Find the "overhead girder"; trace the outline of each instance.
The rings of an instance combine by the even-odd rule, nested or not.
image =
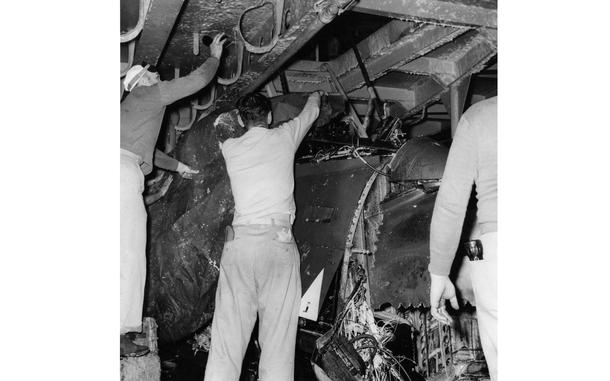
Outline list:
[[[467,29],[424,24],[418,24],[396,20],[389,23],[357,45],[368,72],[370,78],[374,80],[416,58],[421,56],[466,32]],[[321,88],[331,92],[335,90],[328,85],[329,76],[321,67],[322,63],[309,61],[299,61],[285,70],[291,91],[300,92],[314,91]],[[348,92],[361,87],[366,83],[359,68],[354,53],[350,50],[328,63],[338,77],[339,81],[344,88]],[[276,85],[277,89],[281,88]]]
[[[449,101],[450,89],[460,83],[460,89],[454,89],[454,94],[462,94],[459,104],[454,104],[453,111],[454,119],[459,116],[459,105],[463,103],[467,91],[466,78],[480,70],[497,52],[495,39],[482,29],[467,29],[438,26],[430,24],[424,25],[397,20],[393,20],[358,44],[370,77],[372,78],[381,99],[397,101],[407,111],[415,109],[444,93],[442,97]],[[305,92],[321,89],[330,92],[337,91],[330,83],[330,77],[324,70],[321,62],[301,60],[290,66],[285,72],[290,91]],[[366,102],[358,105],[358,100],[368,98],[368,94],[363,87],[364,79],[355,59],[353,52],[350,50],[328,64],[339,74],[339,81],[347,91],[350,98],[355,100],[354,104],[359,114],[366,111]],[[273,84],[276,89],[281,89],[279,78],[275,78]],[[414,74],[420,75],[402,74],[398,72]]]
[[[138,63],[145,61],[150,64],[157,65],[164,49],[168,41],[169,37],[184,1],[185,0],[153,0],[148,12],[146,18],[140,37],[137,43],[135,55],[135,62]]]
[[[374,80],[416,58],[452,40],[467,31],[466,29],[433,25],[432,24],[422,25],[412,33],[405,36],[389,46],[382,49],[375,55],[363,59],[368,71],[370,78]],[[339,74],[339,79],[345,89],[357,89],[365,84],[364,78],[357,66],[340,67],[338,63],[351,62],[349,60],[333,62],[334,69],[338,73],[344,72],[345,74]],[[353,54],[351,51],[345,54]]]
[[[437,0],[360,0],[353,9],[353,11],[378,15],[401,19],[418,20],[438,23],[445,25],[467,25],[482,26],[490,28],[497,28],[497,0],[453,0],[449,1]]]
[[[432,75],[446,86],[470,72],[476,67],[490,58],[497,53],[496,47],[483,35],[476,31],[472,30],[457,38],[453,41],[438,48],[425,55],[414,60],[398,68],[399,71]]]
[[[435,80],[428,76],[410,74],[396,71],[392,71],[375,81],[374,84],[381,100],[392,100],[398,102],[403,106],[405,111],[414,109],[421,105],[426,103],[443,91],[443,87],[436,82]],[[368,94],[366,88],[360,88],[349,93],[350,98],[368,99]],[[401,115],[395,113],[391,114],[398,117],[406,117],[406,112]]]

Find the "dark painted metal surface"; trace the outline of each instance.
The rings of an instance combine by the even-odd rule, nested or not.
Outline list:
[[[426,137],[411,139],[401,146],[392,160],[389,165],[391,169],[391,181],[398,182],[438,179],[442,178],[449,149],[435,141]]]
[[[370,286],[371,298],[374,308],[384,303],[391,303],[395,306],[429,306],[429,295],[430,277],[427,269],[429,261],[429,244],[430,226],[439,183],[435,182],[426,182],[417,186],[417,180],[437,180],[442,178],[449,149],[429,138],[410,139],[399,149],[389,164],[393,192],[377,205],[374,200],[367,205],[365,216],[366,231],[372,236],[368,237],[373,255],[369,261]],[[459,252],[451,273],[460,297],[464,300],[473,301],[471,287],[461,259],[461,252]],[[473,191],[463,226],[461,240],[468,240],[473,227],[476,215],[476,201]]]
[[[424,20],[438,23],[464,25],[478,25],[493,28],[497,28],[497,0],[428,0],[424,1],[420,0],[360,0],[354,8],[355,11],[380,15],[418,20]]]
[[[395,306],[429,306],[429,296],[430,276],[427,269],[429,262],[429,241],[430,227],[437,190],[427,191],[421,188],[414,188],[384,201],[380,206],[383,221],[379,230],[374,257],[369,263],[371,301],[375,309],[384,303],[391,303]],[[470,280],[462,261],[461,249],[457,254],[450,276],[454,281],[459,297],[464,301],[474,302]],[[461,241],[468,240],[476,219],[476,203],[474,197],[471,197],[462,231]]]
[[[297,165],[295,171],[295,199],[297,206],[297,217],[294,224],[294,232],[301,256],[301,280],[304,293],[317,275],[324,269],[324,278],[322,284],[321,301],[327,292],[333,276],[344,256],[346,239],[357,203],[367,181],[371,177],[372,171],[357,159],[331,161],[315,164],[305,164]],[[379,157],[372,157],[368,160],[371,165],[375,166],[379,164]]]
[[[428,304],[428,294],[430,279],[427,269],[429,258],[429,230],[436,193],[426,193],[420,189],[415,189],[406,193],[382,203],[383,222],[378,235],[377,249],[369,269],[371,300],[374,308],[386,302],[392,303],[394,306]]]

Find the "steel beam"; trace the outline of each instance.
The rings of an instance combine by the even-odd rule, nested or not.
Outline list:
[[[439,48],[400,67],[398,70],[413,73],[432,75],[439,80],[446,86],[472,71],[474,68],[479,66],[497,53],[495,46],[483,35],[475,31],[471,31],[457,38],[451,43],[444,45]]]
[[[484,26],[490,28],[497,28],[497,0],[453,0],[449,1],[435,0],[360,0],[353,9],[357,12],[373,14],[402,19],[419,20],[438,23],[445,25],[469,25]]]
[[[450,114],[451,122],[451,136],[453,137],[455,134],[459,120],[462,115],[469,86],[471,75],[467,75],[451,84],[449,92],[442,95],[441,100]]]
[[[358,45],[365,65],[372,80],[379,78],[392,70],[396,69],[465,33],[468,29],[431,25],[418,25],[396,21],[388,24],[387,28],[383,27]],[[328,83],[329,77],[320,67],[321,63],[310,61],[300,61],[286,69],[286,75],[290,84],[291,91],[300,92],[313,91],[319,89],[332,90]],[[338,75],[339,81],[348,92],[363,86],[365,82],[352,51],[350,50],[329,63],[331,67]]]
[[[394,100],[400,102],[407,111],[415,108],[426,102],[441,92],[444,88],[440,85],[429,76],[414,75],[398,72],[391,72],[375,81],[375,86],[381,98],[387,100]],[[361,88],[349,93],[350,98],[368,98],[368,93],[365,88]]]
[[[362,56],[370,77],[374,80],[416,58],[421,56],[438,47],[454,39],[464,33],[466,29],[427,24],[418,26],[410,31],[405,36],[372,54],[367,55],[363,52]],[[338,74],[341,83],[346,90],[356,89],[364,85],[365,81],[359,69],[355,58],[346,59],[342,57],[348,54],[353,58],[353,53],[349,51],[330,63],[336,73],[345,73],[344,75]]]
[[[139,63],[145,61],[150,64],[157,65],[163,51],[168,41],[169,37],[184,1],[185,0],[152,0],[152,1],[139,41],[137,42],[135,56],[135,63]]]

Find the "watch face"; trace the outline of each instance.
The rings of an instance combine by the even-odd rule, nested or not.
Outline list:
[[[482,244],[480,240],[472,240],[464,243],[463,246],[466,254],[469,258],[472,261],[479,260],[483,259],[483,249]]]

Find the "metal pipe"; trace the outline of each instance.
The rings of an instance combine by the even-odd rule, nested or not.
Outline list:
[[[289,94],[289,87],[285,72],[281,72],[279,75],[282,92],[284,94]]]
[[[128,49],[128,59],[127,66],[121,72],[121,78],[124,77],[129,70],[132,66],[133,64],[134,55],[135,51],[135,40],[133,40],[129,42]]]
[[[192,108],[196,110],[205,110],[207,109],[214,104],[215,99],[216,95],[216,86],[213,84],[210,85],[212,86],[210,90],[211,92],[209,101],[205,104],[202,105],[198,104],[198,100],[196,98],[192,103]]]
[[[266,87],[265,87],[267,95],[268,98],[272,98],[278,95],[272,82],[268,82],[270,83],[267,83]]]
[[[362,124],[353,106],[349,101],[349,97],[343,88],[334,72],[329,65],[325,63],[321,67],[322,69],[327,71],[329,74],[332,82],[343,97],[346,102],[347,102],[350,116],[356,126],[356,131],[359,137],[363,138],[367,138],[368,136],[365,128]]]
[[[249,43],[245,38],[241,32],[241,25],[243,17],[247,12],[264,6],[271,3],[269,0],[258,5],[253,6],[243,11],[238,20],[237,27],[237,32],[239,36],[244,43],[246,49],[251,53],[260,54],[266,53],[272,49],[276,45],[279,40],[279,37],[282,25],[283,16],[284,0],[275,0],[275,4],[274,13],[276,22],[274,28],[272,40],[268,45],[258,47]]]
[[[322,21],[320,17],[316,17],[313,22],[308,25],[306,30],[302,33],[299,33],[297,37],[284,51],[278,59],[274,60],[273,64],[268,67],[258,78],[258,79],[249,86],[245,93],[255,92],[280,70],[284,64],[308,42],[326,23]],[[334,3],[339,9],[334,18],[344,7],[353,5],[351,0],[337,0]]]
[[[193,32],[193,54],[197,56],[198,54],[199,56],[199,43],[200,39],[199,36],[199,32]]]
[[[234,43],[236,47],[237,59],[237,67],[235,75],[231,78],[227,79],[218,76],[217,81],[219,84],[227,86],[232,84],[236,82],[240,77],[242,73],[243,59],[245,47],[244,46],[243,41],[236,39],[235,38]]]
[[[144,197],[144,201],[145,205],[150,205],[157,201],[164,196],[167,192],[173,180],[173,176],[168,176],[161,187],[158,191],[152,194],[146,195]]]
[[[451,137],[453,138],[455,134],[459,120],[460,116],[459,99],[459,83],[454,83],[450,88],[450,107],[451,129]]]
[[[380,99],[372,82],[371,81],[358,49],[357,45],[353,43],[352,49],[356,58],[359,67],[366,84],[370,97],[373,99],[376,111],[379,118],[383,119],[382,111],[383,107],[382,107]]]
[[[128,42],[136,38],[143,28],[146,17],[151,4],[152,0],[140,0],[139,13],[139,17],[136,26],[129,31],[125,33],[121,34],[121,38],[120,42],[123,43]]]

